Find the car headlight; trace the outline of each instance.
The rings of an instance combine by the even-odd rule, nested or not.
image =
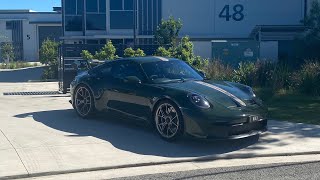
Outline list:
[[[250,93],[253,97],[256,97],[256,95],[251,87],[248,87],[248,89]]]
[[[201,108],[207,109],[211,107],[209,102],[203,97],[199,95],[195,94],[191,94],[188,96],[191,102],[197,106]]]

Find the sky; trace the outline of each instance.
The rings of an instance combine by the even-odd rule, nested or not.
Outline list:
[[[36,11],[43,12],[48,11],[52,11],[52,7],[59,6],[61,6],[61,0],[0,0],[0,10],[7,9],[30,9]]]

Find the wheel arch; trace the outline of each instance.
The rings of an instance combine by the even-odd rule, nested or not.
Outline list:
[[[172,105],[175,105],[178,109],[182,119],[184,121],[183,113],[182,112],[181,107],[177,101],[172,98],[168,96],[164,96],[159,98],[155,101],[155,102],[152,108],[152,116],[151,123],[154,124],[154,117],[156,109],[159,104],[164,101],[168,101],[172,103],[174,104]],[[185,131],[185,124],[183,128],[184,128]]]

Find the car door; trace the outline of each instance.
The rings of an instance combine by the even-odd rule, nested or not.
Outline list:
[[[145,81],[145,76],[142,72],[139,64],[135,62],[131,61],[126,61],[123,61],[115,64],[112,68],[111,77],[112,75],[112,87],[108,91],[108,108],[125,114],[140,119],[146,120],[149,116],[150,106],[150,102],[147,97],[146,97],[141,93],[144,88],[143,82]],[[131,82],[126,79],[128,77],[134,77],[142,81],[140,83],[135,83]]]

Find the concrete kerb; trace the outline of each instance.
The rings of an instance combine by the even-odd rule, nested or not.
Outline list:
[[[240,159],[262,158],[265,157],[288,157],[292,156],[313,155],[319,155],[320,151],[311,151],[309,152],[305,152],[285,153],[263,154],[253,154],[251,153],[235,154],[215,155],[202,157],[198,158],[191,158],[180,160],[176,160],[157,162],[140,163],[136,164],[130,164],[114,166],[97,167],[93,168],[87,168],[70,170],[60,171],[44,172],[38,173],[24,174],[9,176],[0,177],[0,180],[14,179],[31,178],[48,176],[68,174],[89,172],[100,171],[119,169],[129,168],[142,167],[160,165],[175,164],[193,162],[207,162],[217,160]]]

